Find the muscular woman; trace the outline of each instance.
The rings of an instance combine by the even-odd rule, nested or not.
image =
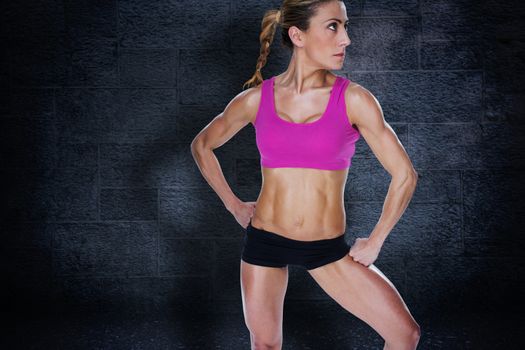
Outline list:
[[[345,309],[372,327],[385,341],[384,349],[416,349],[420,336],[420,329],[394,285],[373,263],[377,258],[384,241],[407,207],[415,189],[418,176],[405,150],[390,126],[385,120],[379,102],[367,89],[343,76],[335,75],[330,70],[342,69],[346,48],[350,43],[345,5],[343,1],[283,1],[281,9],[267,11],[262,21],[261,51],[253,77],[244,84],[250,87],[233,98],[222,112],[197,135],[191,145],[192,154],[202,174],[240,225],[246,230],[240,264],[243,310],[253,349],[282,349],[282,331],[283,309],[288,280],[288,264],[303,266],[324,291]],[[346,217],[344,207],[344,189],[356,142],[362,136],[390,176],[391,181],[380,218],[368,238],[358,238],[351,247],[345,241]],[[250,122],[255,129],[256,143],[261,156],[262,186],[256,202],[244,202],[235,196],[225,179],[213,150],[223,145]],[[279,75],[263,80],[260,70],[265,64],[277,25],[282,25],[282,43],[293,52],[287,70]]]

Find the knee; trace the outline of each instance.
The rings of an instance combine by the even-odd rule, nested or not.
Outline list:
[[[251,346],[252,350],[280,350],[282,346],[282,337],[272,338],[263,337],[255,335],[252,335]]]
[[[421,335],[421,328],[419,324],[417,323],[416,322],[409,333],[409,338],[411,342],[414,346],[414,348],[416,347],[420,339]]]
[[[385,349],[402,349],[411,350],[416,349],[420,339],[421,335],[421,329],[419,324],[415,323],[409,327],[401,334],[396,339],[392,339],[386,342]]]
[[[403,349],[416,349],[417,345],[419,342],[421,334],[421,329],[418,323],[413,323],[407,330],[404,334],[402,338]]]

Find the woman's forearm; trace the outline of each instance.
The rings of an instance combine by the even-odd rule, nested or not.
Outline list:
[[[192,147],[191,149],[192,155],[200,170],[204,178],[217,194],[225,206],[227,210],[231,211],[234,206],[240,201],[238,197],[232,191],[225,178],[218,160],[212,149]]]
[[[382,246],[388,235],[403,214],[411,199],[415,190],[417,182],[417,174],[404,177],[392,177],[385,200],[380,218],[369,236],[369,240],[378,246]]]

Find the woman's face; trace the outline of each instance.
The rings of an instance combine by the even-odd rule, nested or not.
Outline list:
[[[310,26],[307,32],[301,32],[301,42],[307,60],[313,65],[319,68],[330,69],[338,69],[342,68],[345,56],[345,48],[351,43],[347,32],[348,18],[346,14],[346,7],[342,1],[332,1],[320,6],[319,7],[315,16],[310,19]],[[343,57],[335,55],[343,53]]]

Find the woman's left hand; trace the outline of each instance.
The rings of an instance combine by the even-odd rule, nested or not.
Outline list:
[[[355,242],[352,246],[348,254],[352,257],[354,261],[358,262],[367,267],[373,263],[377,258],[379,254],[381,247],[369,240],[369,238],[356,238]]]

